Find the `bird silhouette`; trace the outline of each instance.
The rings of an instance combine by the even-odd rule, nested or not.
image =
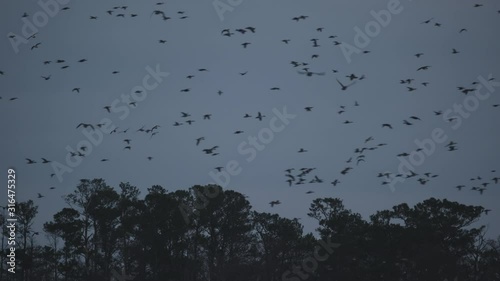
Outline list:
[[[381,127],[386,127],[390,129],[393,129],[392,125],[386,123],[381,125],[383,126]]]
[[[336,80],[341,87],[341,90],[344,91],[351,85],[343,85],[337,78]]]
[[[263,118],[267,116],[261,114],[261,112],[258,112],[258,116],[257,114],[256,119],[259,119],[259,121],[262,121]]]
[[[92,128],[90,129],[95,130],[94,126],[91,124],[85,123],[81,123],[77,125],[76,129],[78,129],[79,127],[88,128]]]
[[[272,208],[273,207],[276,205],[278,205],[282,203],[278,200],[274,200],[276,201],[272,201],[268,204],[270,204]]]
[[[205,139],[204,137],[200,137],[196,139],[196,146],[198,146],[202,140],[206,140]]]
[[[309,77],[312,77],[314,75],[322,76],[325,75],[325,72],[318,72],[302,71],[298,71],[299,74],[301,74],[305,75]]]
[[[50,163],[51,161],[44,158],[40,158],[42,159],[42,163]]]
[[[41,44],[41,42],[39,42],[37,43],[31,47],[31,50],[35,49],[39,49],[38,48]]]

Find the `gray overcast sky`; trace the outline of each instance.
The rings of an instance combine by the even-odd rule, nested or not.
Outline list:
[[[38,34],[15,52],[9,39],[11,32],[19,39],[23,37],[23,18],[33,23],[33,16],[43,10],[36,1],[4,1],[0,3],[0,72],[0,85],[1,171],[13,166],[17,172],[17,201],[32,199],[39,205],[38,226],[51,219],[53,214],[65,206],[61,197],[73,191],[81,178],[104,178],[111,187],[127,181],[144,191],[156,183],[171,191],[214,182],[208,173],[234,159],[238,163],[242,173],[231,177],[228,187],[247,195],[252,206],[258,211],[275,212],[286,217],[301,217],[307,231],[313,231],[317,224],[306,217],[311,200],[318,197],[340,197],[347,207],[367,218],[372,213],[404,202],[414,204],[430,197],[445,198],[467,204],[480,205],[493,210],[480,223],[489,225],[489,236],[500,235],[498,200],[500,189],[491,179],[500,176],[500,108],[499,87],[465,118],[447,123],[433,111],[453,109],[454,104],[463,104],[465,97],[456,87],[473,88],[479,76],[500,76],[498,27],[500,23],[500,3],[496,1],[477,1],[485,6],[477,7],[471,1],[400,1],[400,14],[392,14],[390,22],[360,51],[369,50],[369,54],[353,54],[349,63],[340,47],[333,44],[334,40],[355,46],[355,26],[365,30],[365,25],[374,21],[371,11],[387,10],[388,1],[345,0],[341,1],[243,1],[219,17],[211,1],[170,1],[160,6],[153,1],[70,1],[44,24],[38,27]],[[105,134],[101,143],[70,173],[64,173],[62,182],[49,176],[53,171],[51,164],[41,164],[41,157],[66,165],[67,145],[74,149],[86,138],[76,126],[81,122],[95,124],[108,117],[119,130],[130,129],[126,134]],[[428,139],[435,128],[442,128],[447,138],[446,143],[436,144],[436,151],[413,169],[419,176],[397,184],[392,191],[377,174],[385,171],[398,174],[398,154],[417,150],[415,140]],[[103,108],[143,83],[148,67],[155,68],[170,74],[122,120],[118,112],[107,113]],[[272,141],[249,162],[237,149],[240,144],[269,126],[274,110],[285,108],[296,117],[280,132],[276,132]],[[288,186],[284,169],[317,168],[306,177],[308,181],[316,175],[325,182]],[[389,145],[363,153],[367,160],[356,166],[355,148],[375,146],[381,142]],[[296,73],[305,66],[294,68],[289,61],[307,62],[310,71],[327,73],[310,77]],[[347,85],[351,73],[366,76],[342,92],[336,79]],[[157,124],[161,126],[154,137],[135,131],[143,126],[148,129]],[[423,185],[417,182],[427,172],[440,175]],[[470,188],[490,181],[482,196]],[[200,150],[219,145],[217,156],[207,155]],[[256,27],[256,33],[239,34],[235,28]],[[164,22],[159,15],[151,16],[154,10],[162,10],[170,19]],[[187,125],[180,111],[190,113],[193,124]],[[453,140],[458,150],[450,152],[444,145]],[[230,37],[220,35],[224,28],[236,33]],[[124,150],[126,137],[131,139],[131,151]],[[271,208],[268,202],[279,199],[283,204]],[[260,123],[255,117],[258,111],[267,116]],[[202,135],[206,139],[197,147],[194,140]],[[355,168],[346,175],[339,174],[347,166]],[[409,78],[415,79],[409,86],[398,81]],[[24,158],[32,158],[37,164],[27,165]],[[301,15],[309,17],[297,22],[291,19]],[[383,123],[390,123],[395,129],[381,128]],[[342,183],[334,187],[329,183],[336,179]],[[484,180],[472,182],[468,179],[479,176]],[[203,114],[212,114],[211,120],[203,120]],[[466,184],[461,193],[453,187]],[[416,70],[426,64],[432,66],[427,70]],[[345,106],[345,113],[337,114],[341,106]],[[411,126],[403,125],[403,119],[412,122]],[[252,43],[246,49],[240,45],[245,42]],[[313,47],[313,38],[318,39],[318,47]],[[126,10],[112,8],[116,6],[128,6]],[[310,113],[303,109],[308,106],[314,107]],[[173,127],[174,122],[182,122],[183,126]],[[38,192],[46,198],[35,199]],[[80,93],[72,92],[72,88],[80,88]],[[409,93],[407,86],[418,89]],[[363,144],[370,135],[374,140]],[[242,118],[248,112],[253,118]],[[421,121],[408,118],[417,115]],[[307,153],[296,153],[302,147]],[[48,81],[40,77],[52,75]],[[190,87],[189,93],[179,91]],[[308,189],[316,192],[306,196]],[[281,91],[269,91],[278,86]],[[451,54],[454,47],[459,53]]]

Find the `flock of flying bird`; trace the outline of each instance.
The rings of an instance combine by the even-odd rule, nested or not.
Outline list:
[[[289,187],[295,186],[325,183],[335,187],[346,181],[341,178],[346,176],[359,166],[364,164],[372,151],[384,148],[388,144],[383,142],[375,143],[375,138],[371,136],[363,140],[361,147],[354,148],[354,152],[345,162],[345,167],[340,170],[337,176],[328,181],[318,175],[317,167],[286,167],[285,172],[285,181]],[[325,76],[334,76],[332,80],[338,85],[338,90],[342,92],[346,91],[367,79],[364,74],[354,73],[341,73],[337,68],[327,72],[316,69],[315,63],[320,57],[320,50],[334,46],[340,46],[342,42],[337,35],[331,35],[325,38],[310,38],[312,52],[309,61],[290,60],[290,64],[294,73],[308,77]],[[225,28],[219,32],[221,36],[238,43],[245,49],[252,48],[252,36],[258,36],[258,31],[256,27],[248,26],[236,28]],[[152,138],[160,133],[161,126],[156,124],[151,126],[143,126],[139,128],[113,129],[110,134],[121,134],[125,135],[122,140],[123,150],[132,150],[134,141],[131,134],[144,134]],[[411,171],[407,174],[395,174],[388,172],[380,172],[375,176],[382,179],[382,185],[387,185],[395,178],[414,179],[423,186],[440,175],[431,172],[419,173]],[[431,82],[419,80],[418,74],[433,69],[432,65],[422,63],[415,71],[415,77],[400,78],[394,82],[400,84],[409,92],[419,91],[420,86],[427,87],[431,86]],[[470,189],[481,194],[490,186],[500,184],[500,175],[496,174],[496,170],[491,170],[492,180],[487,176],[475,176],[470,179],[471,184]],[[179,119],[172,122],[171,126],[175,127],[211,121],[212,113],[194,114],[186,112],[179,112]],[[94,21],[100,21],[104,16],[120,18],[134,18],[142,16],[137,12],[130,12],[129,6],[116,6],[106,11],[103,15],[90,15],[89,20]],[[166,3],[158,2],[152,12],[148,15],[151,21],[158,18],[164,21],[175,20],[185,20],[189,18],[185,11],[177,11],[174,16],[160,8]],[[47,68],[47,72],[40,74],[40,78],[46,81],[56,78],[52,74],[56,69],[47,67],[51,65],[58,65],[61,70],[65,70],[73,66],[69,60],[59,58],[51,60],[40,60]],[[381,130],[394,130],[401,126],[415,126],[432,118],[410,115],[399,123],[386,123],[380,124]],[[201,136],[193,140],[194,146],[206,155],[215,156],[219,155],[219,145],[211,144],[206,144],[208,137]],[[106,125],[101,123],[82,123],[76,124],[76,129],[97,130]],[[469,85],[456,87],[460,94],[467,95],[475,91],[478,81],[474,81]],[[41,157],[25,158],[27,164],[50,164],[51,160]],[[250,118],[262,121],[266,119],[266,115],[256,110],[256,113],[245,113],[242,118]],[[341,116],[351,108],[361,107],[359,101],[353,100],[352,107],[341,105],[336,113]],[[71,157],[85,157],[88,148],[83,146],[71,153]],[[450,152],[458,151],[459,147],[457,141],[450,141],[443,147]],[[198,75],[210,71],[206,68],[198,68],[195,72],[184,76],[189,80],[193,79]],[[298,15],[290,19],[297,24],[308,21],[310,17],[306,15]],[[432,18],[421,22],[422,25],[431,24],[435,27],[443,28],[441,23]],[[35,52],[39,49],[44,48],[43,42],[37,41],[30,46],[30,51]],[[84,88],[77,86],[67,90],[74,94],[85,94]],[[291,45],[295,42],[288,38],[277,38],[278,44]],[[318,27],[310,32],[319,36],[328,29],[323,27]],[[459,56],[462,52],[457,48],[450,47],[450,55]],[[440,118],[443,114],[442,110],[435,110],[430,115],[435,118]],[[103,105],[102,109],[109,115],[112,111],[112,105]],[[89,63],[87,58],[72,60],[78,64]],[[413,55],[418,60],[425,59],[425,53],[417,53]],[[0,70],[0,79],[8,78],[8,71]],[[409,157],[411,152],[401,152],[394,157]],[[467,28],[457,28],[457,34],[468,33]],[[305,106],[305,112],[311,112],[315,111],[315,106]],[[281,204],[281,200],[274,200],[269,203],[271,207]],[[180,89],[180,93],[191,93],[191,87]],[[30,41],[38,39],[38,32],[26,39]],[[281,87],[273,86],[268,89],[272,92],[280,91]],[[299,148],[296,153],[308,153],[308,148]],[[346,119],[341,123],[347,125],[356,123],[352,120]],[[456,185],[457,190],[467,188],[466,184]],[[157,43],[164,44],[169,43],[166,39],[159,39]],[[216,165],[215,170],[219,172],[223,171],[224,167]],[[371,50],[363,50],[362,55],[371,55]],[[218,90],[215,94],[222,98],[224,91]],[[2,100],[15,101],[19,97],[10,97]],[[246,132],[240,129],[233,132],[233,134],[242,134]],[[100,162],[109,162],[110,158],[101,158]],[[244,77],[249,71],[245,71],[237,73]],[[116,75],[120,74],[120,70],[115,70],[110,73]],[[473,8],[481,8],[483,4],[474,4]],[[135,102],[131,101],[128,106],[133,107],[137,106]],[[153,156],[144,156],[149,161],[153,161]],[[454,122],[456,118],[447,118],[447,122]],[[308,190],[306,194],[314,193],[314,190]],[[492,104],[493,107],[500,107],[500,104]],[[69,11],[70,7],[65,7],[61,9]],[[44,198],[42,194],[38,193],[38,198]],[[21,17],[29,17],[26,12]],[[50,177],[54,178],[55,174],[51,172]],[[242,42],[239,38],[246,38]],[[193,116],[199,116],[200,120]],[[53,185],[50,189],[56,189]]]

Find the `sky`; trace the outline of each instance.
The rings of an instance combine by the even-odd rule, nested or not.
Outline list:
[[[342,199],[346,207],[368,219],[371,214],[402,203],[414,204],[433,197],[492,209],[477,225],[488,225],[488,237],[500,236],[498,200],[500,188],[492,179],[500,176],[500,119],[499,76],[500,71],[498,27],[500,23],[500,2],[477,0],[478,7],[470,1],[362,1],[358,0],[268,1],[84,1],[5,1],[0,2],[0,89],[1,170],[7,182],[7,168],[16,169],[16,201],[33,200],[40,207],[35,227],[39,228],[66,205],[62,197],[72,192],[81,179],[103,178],[111,187],[125,181],[140,188],[143,196],[152,185],[158,184],[170,191],[216,182],[212,175],[218,175],[223,186],[245,194],[255,211],[276,213],[289,218],[301,218],[305,232],[313,232],[318,223],[307,217],[308,208],[315,198],[334,197]],[[86,135],[95,131],[76,126],[82,123],[96,125],[106,120],[118,133],[96,129],[102,137],[92,145]],[[86,156],[79,162],[67,162],[68,151],[75,151],[83,144],[87,146]],[[403,180],[376,177],[379,173],[406,174],[409,169],[419,175]],[[300,168],[316,168],[305,176],[305,184],[296,185]],[[296,181],[289,186],[285,170],[290,168]],[[213,147],[218,155],[205,154],[202,150]],[[141,128],[150,129],[156,125],[160,127],[148,133],[136,131]],[[482,193],[470,189],[488,183]],[[3,183],[2,201],[6,201],[7,189]],[[427,151],[419,149],[418,143],[427,143]],[[235,171],[231,176],[226,169],[229,163]],[[269,201],[280,200],[281,204],[271,207]],[[377,148],[355,153],[355,148]],[[466,96],[458,87],[471,89]],[[255,118],[259,112],[264,116],[261,122]],[[250,143],[252,138],[259,140],[256,147]],[[400,84],[405,79],[413,79],[410,84]],[[340,173],[347,167],[353,168],[344,175]],[[225,167],[220,175],[214,167]],[[27,164],[26,158],[34,160],[37,164]],[[195,139],[205,137],[197,147]],[[123,139],[130,139],[130,151]],[[202,119],[205,114],[212,114],[209,120]],[[400,171],[400,163],[410,166]],[[316,176],[323,181],[310,183]],[[339,83],[349,86],[344,92]],[[408,153],[413,160],[398,154]],[[291,61],[306,65],[292,66]],[[449,151],[449,141],[456,150]],[[42,163],[42,156],[51,163]],[[186,119],[181,112],[190,113]],[[109,113],[104,106],[112,106]]]

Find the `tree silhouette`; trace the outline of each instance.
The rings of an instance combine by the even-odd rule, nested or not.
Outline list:
[[[38,208],[32,201],[18,203],[18,268],[16,274],[7,273],[5,263],[0,266],[2,280],[36,280],[59,281],[114,280],[121,275],[124,280],[158,281],[162,280],[211,281],[240,280],[244,281],[361,280],[399,281],[404,280],[500,280],[500,237],[496,240],[486,239],[486,228],[476,223],[484,212],[484,207],[464,205],[456,202],[431,198],[412,207],[402,204],[374,213],[367,222],[358,214],[346,208],[339,198],[319,198],[312,201],[308,215],[319,223],[315,233],[304,233],[300,220],[284,218],[279,215],[254,211],[244,195],[215,185],[194,186],[189,189],[170,192],[158,185],[148,188],[145,197],[141,196],[140,189],[127,183],[120,183],[118,189],[108,186],[103,179],[82,179],[74,191],[64,198],[70,206],[60,210],[42,227],[47,239],[45,244],[37,245],[33,228]],[[1,219],[3,240],[7,237],[5,220]],[[9,250],[2,246],[2,256]]]

